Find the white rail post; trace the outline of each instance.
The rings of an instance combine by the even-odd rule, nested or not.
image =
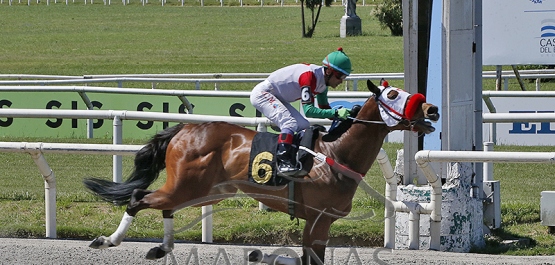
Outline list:
[[[202,206],[202,242],[205,243],[212,243],[213,241],[213,216],[212,214],[213,208],[212,204],[207,206]]]
[[[419,208],[415,205],[414,209],[410,210],[408,215],[409,217],[409,236],[408,234],[409,240],[409,249],[413,250],[417,250],[419,249],[420,239],[420,213],[416,211]]]
[[[483,165],[484,182],[487,181],[493,181],[493,163],[489,162],[484,162]],[[493,142],[484,142],[483,145],[484,152],[494,151],[493,150]]]
[[[88,110],[93,110],[94,108],[92,103],[85,92],[78,92],[78,93],[84,102],[87,107]],[[93,137],[93,119],[87,119],[87,137],[88,139],[92,139]]]
[[[55,174],[49,166],[46,160],[40,151],[34,151],[30,153],[33,159],[45,181],[45,203],[46,225],[46,238],[57,238],[56,229],[56,183]],[[40,150],[40,145],[36,147]]]
[[[393,169],[389,160],[387,154],[384,149],[380,149],[376,160],[384,175],[386,181],[385,196],[384,231],[384,248],[395,249],[395,224],[396,220],[395,215],[395,208],[393,204],[397,199],[397,179],[393,177],[395,176]]]
[[[113,144],[115,145],[122,144],[122,122],[120,117],[118,116],[114,116],[113,123]],[[113,155],[113,181],[116,182],[121,183],[122,181],[122,156],[120,155]]]

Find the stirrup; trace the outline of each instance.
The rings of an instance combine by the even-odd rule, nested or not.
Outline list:
[[[294,166],[290,163],[283,163],[285,164],[278,165],[277,171],[277,175],[279,176],[286,177],[292,177],[296,175],[302,168],[297,164],[297,166]]]

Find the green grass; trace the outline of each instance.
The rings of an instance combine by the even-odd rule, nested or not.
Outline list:
[[[555,236],[548,233],[547,227],[541,225],[540,212],[540,203],[541,191],[550,190],[555,190],[555,184],[552,180],[553,165],[547,164],[527,164],[505,163],[494,163],[494,179],[500,181],[501,191],[501,204],[502,228],[497,231],[493,231],[492,236],[487,240],[488,248],[476,251],[486,253],[503,253],[511,255],[554,255]],[[555,152],[555,147],[551,146],[534,146],[530,147],[520,146],[495,146],[495,151],[541,152]],[[509,247],[499,243],[504,239],[515,239],[518,238],[524,238],[530,240],[530,246],[515,246]]]
[[[292,0],[286,1],[287,7],[276,7],[272,0],[265,3],[272,6],[259,7],[257,1],[245,1],[246,7],[219,7],[217,1],[205,1],[206,7],[199,7],[198,1],[186,1],[186,6],[181,8],[179,1],[171,0],[163,8],[157,0],[144,7],[136,0],[127,7],[116,1],[106,7],[98,0],[92,5],[78,1],[67,6],[59,3],[46,6],[46,0],[38,4],[34,1],[29,7],[25,3],[9,6],[5,0],[0,6],[0,74],[86,75],[91,74],[270,72],[285,65],[299,62],[320,63],[325,54],[342,45],[352,60],[355,73],[403,72],[403,38],[389,36],[389,32],[381,28],[371,14],[372,6],[358,6],[357,11],[362,20],[363,36],[339,38],[339,21],[345,10],[336,3],[332,8],[323,8],[313,39],[301,38],[300,9]],[[494,169],[495,178],[501,181],[503,227],[488,240],[488,247],[479,252],[526,255],[535,254],[553,254],[554,237],[539,222],[539,199],[541,190],[553,190],[550,165],[497,163]],[[112,233],[119,223],[124,209],[100,201],[86,192],[81,183],[83,178],[92,176],[112,179],[112,157],[96,155],[65,155],[47,154],[46,158],[57,177],[57,200],[58,236],[62,238],[91,238]],[[45,237],[44,218],[44,183],[29,154],[0,153],[0,161],[4,165],[0,171],[0,236]],[[245,198],[234,198],[215,205],[216,210],[234,208],[216,214],[214,236],[216,242],[254,242],[297,243],[302,229],[284,213],[258,212],[255,201]],[[383,246],[383,223],[371,220],[357,221],[348,218],[337,221],[331,228],[332,244]],[[127,235],[132,238],[161,238],[163,234],[161,213],[146,209],[140,213]],[[352,217],[374,211],[378,220],[383,217],[383,204],[359,191],[354,197]],[[0,141],[111,143],[111,139],[56,139],[7,137],[0,132]],[[180,210],[176,216],[176,228],[186,227],[200,215],[200,208]],[[384,193],[385,183],[378,166],[374,165],[365,180],[380,193]],[[534,244],[529,248],[507,248],[498,243],[501,238],[528,237]],[[180,240],[201,241],[200,224],[178,234]],[[551,147],[496,146],[497,151],[553,151]],[[393,163],[400,144],[386,144],[384,147]],[[133,158],[124,156],[124,176],[130,173]],[[159,84],[156,88],[189,89],[187,85]],[[555,90],[555,82],[542,84],[542,90]],[[494,89],[494,80],[485,80],[484,89]],[[125,143],[140,144],[146,139],[125,139]],[[251,89],[242,85],[230,86],[221,89]],[[510,90],[519,90],[516,80],[511,80]],[[165,177],[163,173],[153,188],[162,184]],[[226,6],[235,6],[239,1],[226,1]],[[129,84],[136,87],[144,84]]]
[[[386,72],[400,71],[403,67],[402,38],[388,36],[388,32],[381,29],[371,14],[372,7],[359,7],[358,11],[363,21],[363,36],[339,39],[339,21],[344,12],[343,8],[338,6],[323,9],[313,38],[301,38],[300,8],[296,6],[275,8],[269,7],[243,7],[223,8],[219,7],[125,6],[82,5],[68,6],[58,4],[49,6],[1,6],[0,15],[5,22],[0,31],[5,38],[0,38],[0,67],[3,73],[57,74],[72,75],[130,73],[187,73],[226,72],[270,72],[281,66],[299,62],[320,63],[324,55],[342,45],[352,60],[355,73]]]

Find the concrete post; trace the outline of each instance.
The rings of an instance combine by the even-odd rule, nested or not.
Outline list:
[[[341,18],[340,25],[340,38],[344,38],[348,36],[354,36],[362,34],[361,25],[361,20],[356,13],[356,4],[357,0],[344,0],[345,6],[345,15]]]

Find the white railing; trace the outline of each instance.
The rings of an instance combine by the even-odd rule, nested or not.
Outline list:
[[[490,164],[494,162],[511,163],[534,163],[555,164],[555,152],[496,152],[488,150],[482,151],[436,151],[424,150],[420,151],[415,154],[415,161],[425,175],[432,190],[430,194],[430,199],[428,203],[424,203],[401,201],[397,201],[397,181],[395,177],[394,172],[386,153],[382,149],[377,157],[377,161],[384,175],[386,182],[385,196],[386,200],[385,210],[384,233],[384,248],[395,249],[395,212],[402,212],[409,213],[409,249],[419,249],[420,239],[420,214],[430,214],[430,226],[429,230],[430,240],[430,249],[436,250],[440,250],[442,189],[440,177],[436,174],[430,163],[433,162],[475,162],[484,163],[484,171],[488,171],[488,168],[492,168]],[[490,172],[488,180],[493,180]]]
[[[264,80],[269,74],[260,73],[244,74],[192,74],[144,75],[107,75],[75,77],[61,76],[53,76],[49,77],[42,75],[0,75],[0,79],[11,78],[17,78],[17,80],[0,80],[0,85],[41,85],[39,86],[54,85],[85,84],[108,83],[117,83],[118,87],[122,88],[124,83],[134,82],[141,83],[150,83],[152,89],[155,89],[157,83],[184,83],[195,84],[195,89],[201,89],[201,84],[214,84],[214,89],[219,91],[220,83],[258,83]],[[368,79],[379,80],[383,78],[394,80],[404,79],[403,74],[390,74],[385,73],[381,74],[352,74],[345,79],[345,91],[351,90],[358,91],[358,82],[362,80],[364,82]],[[56,79],[54,77],[61,77]]]
[[[123,87],[123,82],[142,82],[151,83],[151,87],[155,88],[157,83],[195,83],[195,88],[199,90],[202,83],[214,83],[215,90],[219,90],[219,83],[238,82],[243,82],[250,83],[259,82],[268,76],[270,73],[200,73],[196,74],[121,74],[99,75],[68,76],[62,75],[43,75],[21,74],[0,74],[0,81],[0,85],[45,85],[68,84],[86,84],[104,82],[117,82],[119,87]],[[404,80],[404,73],[354,73],[346,78],[345,86],[345,90],[357,90],[359,81],[368,79],[377,80],[384,78],[390,80]],[[519,76],[523,79],[536,79],[536,90],[540,90],[540,85],[541,79],[555,78],[555,70],[545,69],[538,70],[519,70]],[[504,90],[508,90],[508,80],[517,78],[517,75],[512,71],[501,71],[501,78],[504,82]],[[482,79],[497,79],[498,76],[496,71],[483,71]],[[15,80],[1,80],[2,79],[17,79]],[[349,87],[351,81],[352,88]],[[2,83],[5,81],[9,83]]]
[[[421,205],[417,203],[413,206],[421,211],[412,211],[403,203],[396,201],[396,195],[392,188],[396,183],[387,180],[393,179],[386,173],[393,170],[384,170],[385,161],[389,162],[387,158],[379,157],[378,161],[390,188],[386,188],[386,198],[390,201],[390,205],[385,207],[389,214],[393,211],[405,211],[434,215],[431,232],[433,247],[438,247],[439,242],[436,238],[439,234],[438,227],[441,205],[441,199],[436,198],[442,194],[436,194],[438,180],[436,175],[426,162],[492,162],[555,163],[554,153],[523,153],[489,152],[439,151],[419,151],[416,156],[417,162],[434,188],[434,197],[430,204]],[[110,154],[114,155],[114,181],[121,182],[121,155],[132,155],[143,146],[136,145],[123,145],[119,142],[114,141],[114,145],[82,144],[17,143],[0,142],[0,152],[22,152],[30,154],[37,165],[45,181],[46,237],[56,238],[56,182],[54,173],[45,160],[41,153],[61,153]],[[252,118],[185,114],[157,113],[130,111],[74,110],[68,110],[0,109],[0,117],[35,118],[66,118],[97,119],[114,119],[114,139],[118,139],[117,135],[121,135],[121,120],[125,119],[134,120],[143,120],[198,123],[208,121],[224,121],[246,126],[256,126],[259,131],[264,131],[271,122],[265,118]],[[483,122],[502,122],[525,121],[535,122],[542,121],[555,121],[555,113],[492,113],[484,115]],[[386,221],[386,240],[387,246],[392,246],[392,234],[391,230],[394,226],[394,219]],[[209,225],[203,227],[203,242],[211,242],[211,233],[211,220],[207,219],[202,222]],[[409,226],[411,237],[411,245],[417,245],[419,234],[418,223]],[[308,119],[312,123],[332,123],[330,121],[319,119]],[[211,209],[203,209],[204,213]],[[417,219],[415,215],[413,219]]]
[[[492,98],[555,98],[555,91],[482,91],[482,97],[490,113],[483,113],[483,123],[490,123],[489,137],[495,144],[497,137],[497,127],[496,123],[525,122],[544,122],[553,121],[554,115],[550,115],[550,113],[537,113],[533,115],[525,113],[498,113],[491,99]]]
[[[0,152],[8,152],[29,153],[37,166],[45,182],[45,215],[46,237],[51,238],[57,238],[56,227],[56,180],[54,172],[50,167],[42,153],[84,154],[101,154],[124,155],[133,155],[143,146],[137,145],[120,145],[98,144],[76,144],[54,143],[37,143],[15,142],[0,142]]]
[[[92,110],[47,110],[25,109],[0,109],[0,117],[29,118],[65,118],[88,119],[113,119],[113,145],[104,144],[72,144],[50,143],[24,143],[0,142],[0,152],[16,152],[29,153],[37,165],[45,181],[46,236],[50,238],[56,238],[56,182],[54,173],[45,160],[42,153],[89,154],[113,154],[113,181],[122,182],[122,162],[121,155],[132,155],[142,147],[141,145],[121,145],[122,125],[121,120],[141,120],[175,122],[200,123],[210,121],[223,121],[237,124],[243,126],[251,126],[256,127],[258,131],[267,131],[266,127],[272,124],[267,118],[254,118],[219,116],[187,114],[158,113],[134,111]],[[203,219],[203,242],[212,242],[211,214]],[[308,119],[311,124],[331,125],[331,121],[324,119]],[[203,214],[211,211],[211,206],[204,206],[202,210]]]

